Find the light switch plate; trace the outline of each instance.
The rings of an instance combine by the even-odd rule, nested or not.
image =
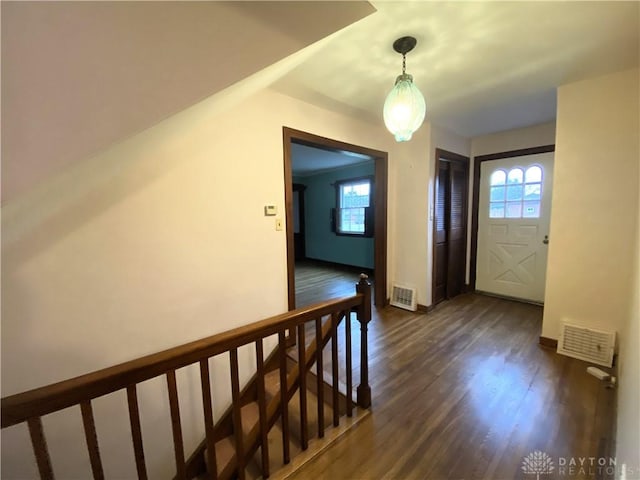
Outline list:
[[[264,210],[264,215],[267,216],[275,216],[277,213],[277,209],[276,205],[265,205]]]

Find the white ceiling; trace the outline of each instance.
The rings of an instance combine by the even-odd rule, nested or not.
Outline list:
[[[401,57],[390,47],[395,39],[408,33],[418,38],[417,48],[407,56],[408,71],[425,94],[428,108],[427,120],[468,137],[552,120],[555,115],[555,89],[560,84],[639,65],[639,2],[472,2],[372,1],[377,13],[367,1],[355,2],[5,2],[1,4],[2,41],[2,202],[19,195],[62,169],[136,133],[205,98],[284,59],[296,57],[273,87],[287,95],[379,124],[383,102],[401,68]]]
[[[357,164],[374,161],[372,157],[354,152],[334,152],[299,144],[291,143],[291,149],[292,171],[295,176],[307,176],[323,172]]]
[[[421,1],[399,2],[371,1],[378,11],[344,30],[327,43],[323,49],[274,84],[276,90],[312,103],[375,122],[382,122],[382,104],[401,68],[401,56],[393,51],[392,42],[403,35],[416,36],[419,45],[407,55],[407,70],[425,95],[427,104],[427,120],[468,137],[550,121],[556,117],[556,87],[577,80],[634,67],[639,64],[639,2],[425,2]]]

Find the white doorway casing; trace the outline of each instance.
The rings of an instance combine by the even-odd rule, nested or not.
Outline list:
[[[481,163],[478,227],[476,290],[537,303],[544,303],[545,285],[549,229],[552,194],[554,152],[485,161]],[[529,167],[538,165],[542,168],[541,198],[538,218],[490,218],[490,182],[492,173],[499,169],[508,172],[518,167],[525,173]]]

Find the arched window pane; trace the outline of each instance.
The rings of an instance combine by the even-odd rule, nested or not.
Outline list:
[[[490,202],[494,202],[503,201],[505,200],[505,187],[503,186],[492,186],[490,189]]]
[[[515,167],[508,171],[500,169],[493,171],[490,178],[489,197],[489,217],[510,219],[523,218],[539,218],[541,212],[543,168],[538,165],[532,165],[527,168]]]
[[[525,177],[526,183],[542,182],[542,169],[538,166],[530,166],[526,171]]]
[[[522,218],[539,218],[540,214],[540,201],[525,201],[523,205],[523,209]]]
[[[524,200],[540,200],[541,196],[541,186],[540,182],[535,184],[529,184],[525,185],[524,194]]]
[[[504,202],[501,202],[497,203],[491,203],[490,206],[490,218],[504,218],[505,214],[505,206]]]
[[[521,218],[522,216],[522,203],[520,202],[507,202],[506,207],[506,218]]]
[[[506,181],[506,173],[502,170],[497,170],[491,174],[490,183],[491,186],[500,185],[504,185]]]
[[[507,188],[507,201],[518,201],[522,200],[523,194],[523,185],[508,185]]]
[[[523,173],[522,169],[518,168],[513,168],[515,169],[510,170],[508,174],[508,183],[510,184],[519,183],[523,183]]]

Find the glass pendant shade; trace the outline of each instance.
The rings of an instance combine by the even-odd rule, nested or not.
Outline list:
[[[424,120],[426,112],[426,105],[424,97],[417,87],[414,85],[412,76],[404,73],[398,76],[394,87],[388,95],[384,103],[383,114],[384,121],[387,128],[395,137],[396,141],[400,142],[410,140],[413,134],[422,124]]]

